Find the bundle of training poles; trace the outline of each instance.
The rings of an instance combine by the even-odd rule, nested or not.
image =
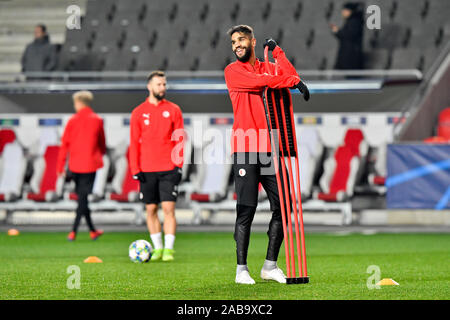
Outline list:
[[[307,274],[307,267],[303,217],[301,197],[300,180],[300,173],[298,155],[297,138],[295,130],[295,124],[291,94],[289,88],[273,89],[267,87],[264,92],[264,103],[270,136],[272,156],[274,164],[279,195],[283,227],[286,261],[287,277],[286,284],[298,284],[309,283],[309,278]],[[266,69],[270,73],[269,58],[269,49],[267,45],[264,54]],[[294,160],[296,178],[294,184],[294,174],[292,168],[292,157]],[[293,230],[292,215],[294,216],[294,225],[295,231]],[[275,74],[277,68],[275,60]],[[295,234],[295,246],[294,243],[294,232]]]

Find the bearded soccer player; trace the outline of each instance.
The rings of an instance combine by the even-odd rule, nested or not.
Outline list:
[[[286,283],[286,278],[283,272],[277,265],[277,259],[283,239],[283,228],[279,197],[274,167],[270,160],[272,159],[268,128],[262,95],[265,87],[274,88],[298,88],[303,95],[305,100],[309,100],[309,92],[307,87],[300,79],[295,69],[286,57],[283,51],[273,39],[267,39],[264,44],[264,48],[268,46],[277,62],[278,68],[275,73],[275,65],[271,63],[268,67],[272,70],[266,70],[266,66],[256,58],[255,53],[256,40],[252,28],[246,25],[238,25],[227,31],[231,39],[231,45],[237,60],[226,67],[224,73],[226,82],[233,108],[234,120],[232,135],[233,168],[237,198],[235,231],[234,236],[236,242],[237,264],[235,283],[244,284],[255,284],[254,280],[250,275],[247,265],[247,256],[252,222],[256,211],[258,195],[258,187],[260,182],[269,198],[272,215],[268,230],[269,241],[265,260],[260,273],[262,279]]]
[[[183,163],[183,148],[184,134],[182,113],[179,106],[165,99],[167,81],[165,75],[162,71],[154,71],[149,75],[147,85],[149,96],[145,101],[132,111],[130,125],[130,167],[134,178],[140,182],[140,198],[146,204],[147,218],[147,224],[154,249],[151,261],[159,260],[168,261],[174,260],[174,245],[176,229],[175,206],[178,193],[178,185],[181,180],[181,170]],[[164,248],[163,245],[161,225],[158,216],[158,208],[160,202],[164,215]]]

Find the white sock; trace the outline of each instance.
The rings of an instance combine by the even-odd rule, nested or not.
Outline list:
[[[238,274],[243,271],[249,271],[249,270],[247,266],[248,265],[237,265],[236,272],[236,274]]]
[[[267,271],[270,271],[277,268],[277,262],[275,261],[265,260],[265,261],[262,268],[263,269]]]
[[[150,235],[151,239],[153,243],[154,249],[162,249],[163,247],[162,238],[162,234],[160,231],[159,233],[151,234]]]
[[[164,240],[165,244],[165,249],[173,249],[174,245],[175,237],[175,235],[169,234],[165,234]]]

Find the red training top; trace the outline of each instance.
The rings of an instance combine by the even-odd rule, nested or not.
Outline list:
[[[95,171],[103,166],[103,162],[102,157],[106,152],[105,136],[103,126],[103,120],[89,107],[85,107],[71,117],[67,123],[62,138],[62,144],[58,155],[57,168],[57,173],[62,173],[64,170],[67,154],[69,154],[69,170],[75,173],[89,173]]]
[[[257,59],[253,67],[249,62],[244,63],[237,60],[226,67],[224,71],[225,78],[233,108],[234,116],[234,121],[231,138],[232,140],[231,144],[232,153],[237,152],[271,152],[267,123],[262,96],[263,91],[266,86],[272,88],[287,88],[292,87],[301,80],[292,64],[289,62],[281,48],[278,45],[273,51],[273,56],[276,61],[278,66],[276,75],[271,75],[266,68],[265,64]],[[275,74],[275,64],[270,63],[271,73]]]
[[[181,110],[179,106],[165,99],[161,100],[157,105],[151,104],[147,98],[144,102],[134,109],[131,115],[130,126],[130,154],[129,152],[131,173],[134,175],[140,172],[155,172],[172,170],[176,167],[183,167],[183,150],[184,138],[183,119]]]

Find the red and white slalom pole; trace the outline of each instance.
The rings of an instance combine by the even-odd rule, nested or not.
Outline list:
[[[264,100],[269,128],[272,154],[276,174],[276,178],[280,201],[285,248],[287,272],[287,284],[292,284],[309,283],[309,278],[307,274],[306,251],[304,231],[302,205],[301,200],[300,177],[297,142],[295,128],[295,122],[293,114],[292,98],[288,88],[280,89],[274,89],[266,88],[264,92]],[[271,73],[269,62],[268,46],[264,52],[266,70]],[[292,168],[292,157],[294,158],[296,177],[296,184],[294,184],[294,176]],[[291,208],[293,208],[294,222],[294,232],[292,222],[292,215]],[[281,181],[280,172],[280,165],[283,181]],[[297,188],[297,196],[295,190],[295,185]],[[295,248],[294,245],[294,235],[295,233]],[[298,256],[295,260],[295,252]],[[296,268],[296,259],[298,268]],[[275,74],[277,69],[276,65]]]

